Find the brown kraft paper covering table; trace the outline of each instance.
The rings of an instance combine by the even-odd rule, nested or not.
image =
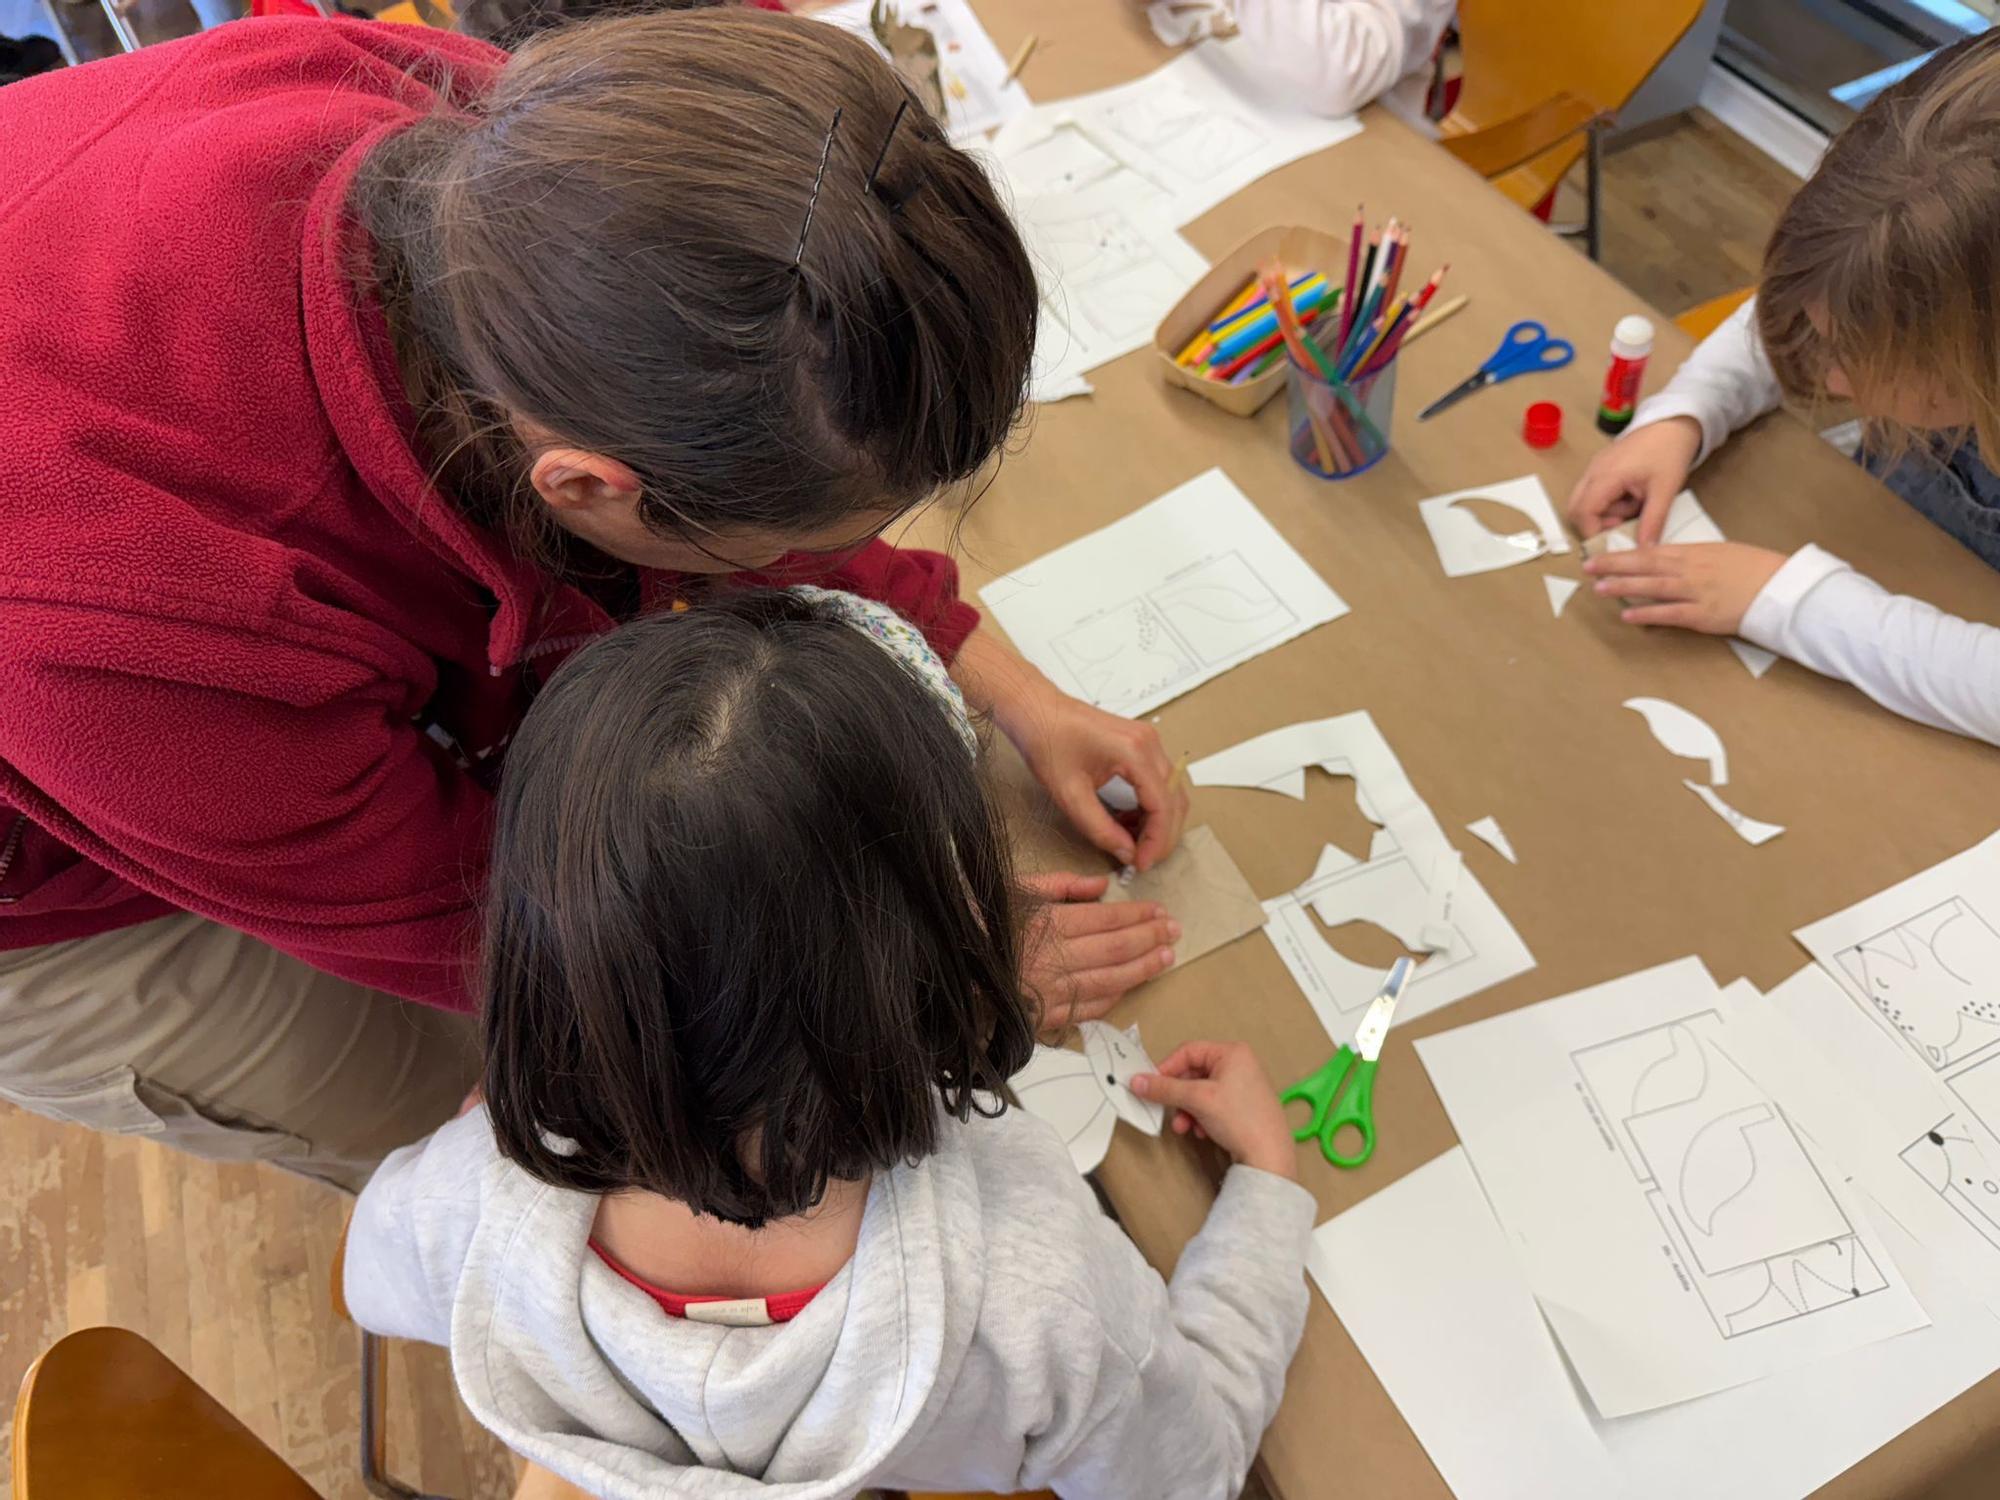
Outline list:
[[[1691,342],[1578,252],[1380,109],[1367,111],[1365,133],[1259,181],[1182,231],[1211,260],[1270,224],[1346,229],[1362,201],[1373,224],[1397,213],[1415,234],[1408,285],[1450,261],[1444,292],[1472,302],[1402,356],[1391,455],[1358,480],[1311,479],[1284,452],[1282,397],[1247,422],[1166,386],[1146,350],[1090,373],[1096,395],[1038,409],[1027,437],[956,531],[966,591],[1111,521],[1218,464],[1350,605],[1353,612],[1176,699],[1158,714],[1170,754],[1203,756],[1274,726],[1369,709],[1421,793],[1538,959],[1530,974],[1392,1030],[1376,1092],[1380,1143],[1366,1167],[1343,1173],[1301,1146],[1300,1176],[1329,1218],[1456,1143],[1412,1045],[1413,1039],[1694,952],[1717,974],[1770,987],[1808,960],[1789,933],[1968,846],[2000,826],[2000,752],[1898,719],[1848,688],[1783,661],[1757,682],[1717,638],[1627,626],[1586,588],[1554,619],[1539,575],[1579,576],[1579,554],[1462,579],[1445,579],[1414,502],[1423,497],[1536,471],[1558,503],[1603,441],[1591,422],[1610,329],[1621,314],[1646,310],[1660,331],[1646,390],[1660,388]],[[1693,477],[1697,493],[1728,537],[1784,550],[1817,541],[1885,583],[1974,619],[2000,624],[2000,590],[1990,570],[1788,416],[1773,416],[1728,444]],[[1260,1463],[1279,1500],[1347,1494],[1442,1500],[1449,1491],[1318,1292]],[[1137,992],[1112,1017],[1139,1024],[1155,1057],[1196,1035],[1249,1040],[1280,1087],[1323,1062],[1333,1044],[1266,941],[1253,935]],[[977,0],[1003,57],[1034,31],[1042,42],[1023,78],[1036,100],[1055,100],[1139,76],[1169,59],[1129,0]],[[1304,880],[1325,841],[1365,851],[1368,833],[1346,781],[1313,776],[1305,807],[1265,792],[1195,788],[1192,823],[1211,824],[1263,898]],[[1989,1379],[1824,1488],[1826,1500],[2000,1493],[2000,1377]],[[1141,1251],[1166,1273],[1211,1203],[1221,1162],[1183,1140],[1120,1131],[1099,1176]],[[1664,696],[1708,718],[1728,746],[1731,803],[1789,831],[1752,849],[1678,784],[1694,765],[1662,751],[1623,699]],[[1571,367],[1489,388],[1422,426],[1414,413],[1479,365],[1511,322],[1535,317],[1579,349]],[[1027,864],[1095,870],[1106,861],[1065,834],[1009,753],[999,757]],[[1518,435],[1527,403],[1560,401],[1567,435],[1554,450],[1533,452]],[[1521,857],[1512,867],[1462,829],[1490,813]],[[933,513],[912,537],[944,542],[959,517]]]

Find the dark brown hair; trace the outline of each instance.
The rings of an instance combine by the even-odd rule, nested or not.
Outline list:
[[[698,543],[731,530],[814,531],[850,517],[903,509],[976,474],[1003,446],[1022,407],[1034,337],[1036,290],[1024,248],[986,175],[913,101],[898,76],[861,40],[825,23],[742,8],[644,13],[559,26],[528,41],[469,109],[444,111],[386,140],[361,167],[351,203],[377,244],[377,275],[433,462],[473,515],[532,551],[551,523],[526,482],[527,458],[510,418],[527,418],[571,445],[625,462],[641,479],[641,515],[660,534]],[[798,244],[823,157],[827,166],[802,256]]]
[[[941,1112],[964,1119],[1031,1055],[1033,1020],[1018,979],[1017,910],[1004,829],[953,726],[929,687],[875,641],[794,594],[762,592],[626,625],[566,662],[528,714],[508,755],[491,864],[484,976],[485,1093],[501,1151],[540,1180],[589,1192],[647,1190],[751,1228],[811,1208],[832,1179],[852,1180],[935,1149]]]
[[[1828,368],[1837,364],[1847,376],[1861,411],[1900,382],[1922,381],[1968,402],[1983,453],[2000,454],[2000,30],[1955,43],[1880,94],[1835,138],[1818,169],[1787,205],[1768,243],[1756,307],[1759,331],[1775,372],[1789,395],[1809,402],[1821,397]],[[1885,453],[1909,446],[1914,434],[1872,417],[1870,447]]]

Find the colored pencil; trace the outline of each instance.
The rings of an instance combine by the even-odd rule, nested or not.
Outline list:
[[[1469,297],[1462,295],[1449,300],[1426,314],[1412,325],[1402,341],[1406,345],[1458,312],[1469,302]]]
[[[1222,333],[1233,331],[1231,326],[1268,305],[1268,300],[1263,296],[1257,283],[1253,282],[1251,289],[1257,294],[1224,310],[1208,327],[1211,332]],[[1290,289],[1296,294],[1324,281],[1323,273],[1309,270],[1290,282]]]
[[[1343,342],[1358,302],[1357,294],[1361,247],[1365,236],[1365,206],[1358,206],[1356,219],[1350,242],[1342,313],[1335,342]]]
[[[1224,360],[1235,358],[1248,348],[1266,338],[1279,327],[1279,315],[1274,308],[1267,306],[1249,321],[1227,336],[1218,339],[1215,353]],[[1321,305],[1331,296],[1337,296],[1338,292],[1323,281],[1292,303],[1295,308],[1309,309]]]

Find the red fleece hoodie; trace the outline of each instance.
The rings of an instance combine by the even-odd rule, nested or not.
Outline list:
[[[416,66],[447,62],[460,95],[488,86],[505,54],[457,35],[369,22],[254,20],[0,89],[0,715],[0,949],[57,942],[185,910],[240,928],[327,971],[416,1000],[463,1008],[472,917],[486,857],[493,768],[536,683],[562,654],[613,623],[595,603],[515,559],[426,485],[380,311],[345,275],[343,193],[368,146],[436,105]],[[784,569],[890,602],[951,655],[976,623],[947,558],[873,543],[844,562]],[[675,579],[653,577],[647,597],[673,597]]]

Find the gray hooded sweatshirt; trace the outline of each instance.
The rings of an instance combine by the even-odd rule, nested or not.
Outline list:
[[[498,1155],[485,1110],[477,1109],[387,1160],[357,1203],[344,1266],[345,1296],[358,1323],[383,1334],[448,1345],[459,1391],[472,1413],[517,1452],[605,1500],[831,1500],[874,1487],[1008,1492],[1048,1487],[1073,1500],[1222,1500],[1237,1493],[1277,1404],[1306,1316],[1304,1260],[1316,1206],[1301,1186],[1242,1165],[1231,1168],[1206,1222],[1166,1284],[1103,1214],[1052,1129],[1025,1113],[945,1124],[936,1154],[873,1179],[853,1258],[791,1322],[736,1328],[674,1318],[603,1263],[587,1245],[598,1199],[539,1183]]]

